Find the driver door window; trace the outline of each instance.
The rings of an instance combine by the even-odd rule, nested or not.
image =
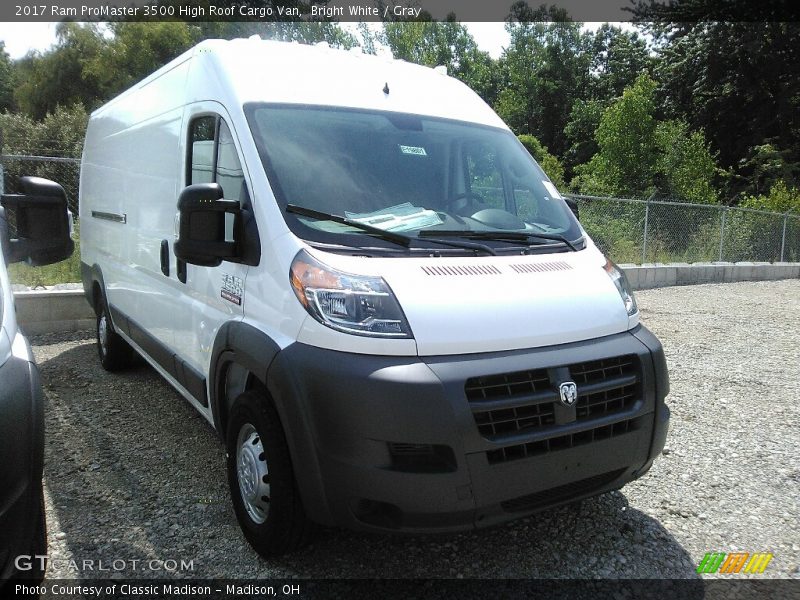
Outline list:
[[[207,183],[217,183],[223,188],[223,198],[228,200],[242,201],[247,193],[244,181],[244,174],[229,126],[220,116],[203,116],[194,119],[190,126],[190,166],[188,184]],[[233,240],[234,216],[226,213],[226,241]]]

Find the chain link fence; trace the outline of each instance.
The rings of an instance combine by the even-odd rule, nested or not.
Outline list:
[[[600,248],[619,263],[709,262],[713,261],[800,262],[800,214],[790,212],[785,214],[716,205],[701,205],[659,200],[624,199],[570,194],[578,202],[582,224]],[[35,175],[56,181],[64,187],[70,209],[77,218],[78,211],[78,192],[80,169],[80,159],[62,157],[0,154],[0,189],[4,193],[21,193],[19,178],[24,175]],[[64,277],[74,277],[70,267],[65,267]],[[80,227],[76,222],[76,234]]]
[[[596,244],[618,263],[725,262],[800,262],[800,213],[778,213],[717,205],[690,204],[670,201],[629,199],[574,195],[569,196],[578,202],[581,222]]]

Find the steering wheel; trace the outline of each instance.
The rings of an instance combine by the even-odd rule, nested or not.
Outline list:
[[[458,194],[450,200],[449,205],[451,212],[463,216],[471,216],[477,212],[488,207],[483,197],[472,191]]]

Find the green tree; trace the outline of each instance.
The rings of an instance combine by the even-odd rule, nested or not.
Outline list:
[[[585,98],[588,90],[590,57],[588,50],[589,37],[581,32],[581,24],[569,21],[543,22],[543,18],[567,18],[563,14],[551,11],[532,11],[525,6],[515,5],[511,20],[506,26],[511,40],[500,61],[503,80],[495,108],[515,132],[534,135],[557,156],[564,156],[568,146],[563,132],[569,120],[571,109],[576,99]]]
[[[598,28],[590,39],[591,69],[590,94],[595,99],[610,100],[620,96],[627,87],[631,86],[640,74],[652,71],[656,61],[649,53],[646,41],[636,32],[625,31],[618,27],[605,23]]]
[[[697,131],[690,132],[686,123],[677,119],[657,124],[656,139],[659,152],[656,167],[657,171],[656,184],[660,194],[694,203],[716,203],[718,199],[717,191],[714,187],[714,180],[717,173],[716,161],[709,149],[703,134]]]
[[[585,193],[627,196],[639,196],[652,193],[657,164],[657,149],[654,92],[657,84],[648,75],[644,74],[637,78],[633,86],[625,90],[621,98],[604,111],[595,135],[599,150],[588,163],[581,165],[576,169],[577,175],[572,185]]]
[[[17,87],[15,91],[15,101],[20,110],[37,119],[41,119],[60,105],[82,104],[88,108],[98,105],[100,99],[105,97],[104,81],[106,77],[100,75],[93,69],[84,68],[101,60],[109,44],[95,24],[83,25],[71,22],[62,22],[57,27],[57,42],[53,49],[43,54],[32,52],[17,62]]]
[[[772,186],[767,194],[745,196],[741,202],[741,206],[748,208],[784,213],[791,211],[793,214],[800,215],[800,190],[796,187],[791,187],[784,181],[777,181]]]
[[[5,48],[5,43],[0,40],[0,111],[11,110],[14,106],[14,98],[13,96],[15,84],[14,69],[13,64]]]
[[[641,74],[630,88],[626,89],[621,97],[604,110],[595,135],[599,150],[588,163],[579,166],[572,186],[585,193],[640,197],[655,194],[694,203],[715,203],[718,197],[714,182],[718,170],[715,158],[710,150],[702,132],[690,130],[687,124],[681,120],[659,121],[655,118],[656,109],[655,98],[656,82],[646,74]]]
[[[793,160],[792,151],[788,149],[781,150],[774,145],[773,140],[767,140],[766,143],[757,145],[751,148],[747,156],[739,160],[740,172],[748,173],[749,188],[757,194],[769,189],[775,184],[781,181],[787,181],[800,183],[800,162]]]
[[[564,168],[560,161],[547,150],[535,136],[524,134],[518,136],[519,140],[532,156],[539,164],[556,187],[564,190],[566,187],[564,176]]]
[[[581,164],[587,163],[599,150],[595,136],[595,132],[599,126],[602,115],[608,103],[601,100],[584,100],[578,99],[573,104],[567,124],[565,125],[564,134],[568,146],[564,158],[565,166],[568,174],[573,175],[576,167]]]
[[[357,27],[360,38],[361,38],[360,43],[362,50],[365,54],[376,55],[377,53],[377,46],[379,42],[377,36],[373,33],[365,22],[360,22]]]
[[[800,23],[783,19],[754,17],[742,19],[723,11],[735,10],[736,3],[717,3],[694,0],[678,0],[668,4],[643,2],[636,8],[636,17],[653,23],[648,27],[656,39],[658,52],[657,78],[661,82],[659,96],[667,117],[685,119],[692,129],[705,131],[722,167],[734,171],[729,195],[745,191],[751,192],[770,182],[758,181],[757,164],[749,160],[761,145],[770,144],[791,164],[800,162],[800,43]],[[767,10],[771,3],[750,3],[747,8],[755,14],[761,9]],[[790,183],[799,184],[800,173],[793,173]]]

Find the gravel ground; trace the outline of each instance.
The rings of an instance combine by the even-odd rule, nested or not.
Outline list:
[[[245,542],[233,514],[224,473],[224,449],[209,425],[147,365],[113,376],[99,368],[91,333],[34,337],[34,351],[42,371],[47,399],[47,442],[45,476],[51,562],[47,578],[92,577],[92,571],[72,571],[67,560],[192,560],[194,569],[183,574],[207,578],[249,577],[268,578],[414,577],[517,578],[560,577],[695,577],[695,567],[707,551],[772,551],[775,557],[762,577],[800,577],[800,476],[798,392],[800,381],[800,280],[667,288],[637,293],[644,321],[663,341],[670,369],[672,425],[665,452],[648,475],[618,491],[491,529],[446,537],[366,536],[336,529],[321,530],[309,549],[268,562],[259,558]],[[129,564],[123,575],[130,577],[160,576],[164,573],[136,570]]]

